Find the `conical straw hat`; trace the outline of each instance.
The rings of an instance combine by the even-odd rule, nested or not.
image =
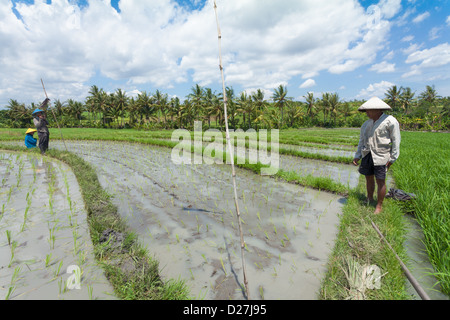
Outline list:
[[[374,97],[370,99],[358,108],[359,109],[357,110],[362,112],[368,110],[392,110],[390,106],[384,102],[384,101],[377,97]]]
[[[26,132],[26,134],[33,133],[37,131],[38,130],[34,129],[29,128]]]

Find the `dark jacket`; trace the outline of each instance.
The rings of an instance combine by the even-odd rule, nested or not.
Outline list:
[[[43,133],[44,133],[48,134],[49,132],[48,127],[47,127],[49,123],[48,122],[46,119],[41,119],[37,117],[36,116],[33,120],[35,126],[38,133],[38,134]]]

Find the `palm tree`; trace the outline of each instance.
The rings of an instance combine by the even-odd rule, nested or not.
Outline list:
[[[168,95],[166,94],[164,94],[160,96],[157,101],[159,101],[159,107],[161,111],[164,115],[164,125],[166,128],[167,124],[167,114],[169,110],[169,106]]]
[[[434,85],[432,86],[427,85],[425,91],[423,92],[419,95],[419,99],[421,99],[423,103],[426,107],[426,115],[427,113],[427,116],[431,106],[435,107],[436,101],[436,100],[440,98],[440,96],[438,96],[437,92],[435,89]]]
[[[194,110],[197,119],[200,119],[200,116],[203,110],[204,104],[204,91],[202,87],[198,84],[195,85],[195,86],[191,88],[191,93],[187,96],[191,103],[191,106]]]
[[[253,112],[255,116],[255,121],[253,122],[257,123],[261,122],[263,118],[263,114],[266,109],[268,105],[267,101],[264,98],[264,93],[261,89],[257,89],[257,91],[253,93],[251,97],[254,105]]]
[[[74,119],[79,121],[81,126],[81,121],[82,117],[81,116],[84,111],[84,107],[83,103],[76,101],[72,99],[69,99],[68,102],[68,112]]]
[[[315,105],[316,101],[314,97],[314,93],[312,92],[308,92],[306,96],[304,96],[306,100],[307,106],[307,112],[308,116],[312,119],[313,115],[314,115]]]
[[[14,127],[28,127],[32,119],[32,113],[33,109],[32,108],[28,108],[23,104],[18,103],[17,100],[15,100],[11,99],[8,106],[7,106],[9,118],[11,119],[12,125]]]
[[[298,103],[288,104],[288,109],[287,113],[290,125],[290,127],[294,127],[294,123],[297,119],[301,119],[304,115],[303,109],[301,105]]]
[[[66,107],[65,103],[62,102],[58,99],[54,102],[53,106],[55,110],[55,115],[58,117],[62,117],[64,115]]]
[[[329,99],[330,101],[330,93],[326,92],[327,93],[322,93],[321,106],[322,111],[323,111],[324,117],[324,121],[323,123],[325,127],[325,125],[327,116],[330,110]]]
[[[246,115],[248,115],[248,119],[249,129],[251,126],[251,114],[253,113],[254,105],[250,97],[249,98],[247,94],[244,90],[244,92],[241,92],[241,94],[237,102],[238,107],[238,111],[242,113],[243,115],[243,120],[244,126],[246,119]]]
[[[275,102],[275,106],[279,108],[281,111],[281,122],[280,129],[283,125],[283,111],[285,106],[289,105],[289,101],[293,100],[292,99],[292,98],[285,96],[287,95],[287,91],[286,86],[281,85],[280,84],[278,88],[277,88],[272,96],[273,101]]]
[[[344,102],[341,106],[340,113],[344,116],[344,120],[345,122],[347,121],[347,117],[352,115],[356,113],[358,111],[356,110],[355,110],[349,102]]]
[[[398,88],[396,87],[398,86],[394,85],[390,88],[389,88],[385,94],[385,98],[386,102],[387,103],[392,107],[393,111],[397,111],[397,106],[399,105],[400,99],[403,89],[402,87]]]
[[[232,87],[228,87],[226,88],[227,102],[228,118],[230,118],[231,126],[233,129],[237,126],[236,125],[237,105],[235,99],[234,89]]]
[[[405,114],[407,114],[411,104],[412,104],[412,101],[415,94],[416,93],[412,92],[410,87],[406,87],[403,91],[400,96],[400,101],[402,105],[402,107],[405,111]]]
[[[111,106],[113,109],[114,116],[117,121],[120,116],[121,118],[121,125],[123,125],[123,119],[126,113],[126,111],[128,107],[128,97],[126,96],[126,92],[119,88],[115,92],[112,96],[112,104]]]
[[[103,90],[104,89],[99,89],[96,85],[92,85],[89,91],[90,97],[89,95],[86,99],[86,105],[89,110],[93,113],[94,117],[94,121],[96,121],[96,114],[97,112],[101,112],[101,108],[99,104],[99,98]]]
[[[150,116],[154,113],[156,109],[152,102],[152,97],[145,91],[140,93],[139,92],[137,99],[138,112],[140,115],[140,119],[142,122],[143,115],[148,122],[150,120]]]
[[[328,99],[328,103],[330,115],[330,117],[333,116],[334,120],[333,126],[337,125],[336,124],[336,118],[338,111],[339,106],[340,104],[339,97],[337,93],[332,93],[334,94],[330,94]]]

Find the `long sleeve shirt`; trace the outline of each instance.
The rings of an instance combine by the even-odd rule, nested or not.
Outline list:
[[[32,136],[29,134],[28,133],[25,137],[25,141],[24,142],[27,148],[32,148],[36,147],[37,143],[37,139],[36,139]]]
[[[49,123],[48,122],[46,119],[41,119],[37,117],[36,116],[33,120],[33,122],[35,126],[38,133],[49,133],[48,127],[47,127]]]
[[[369,119],[361,126],[360,138],[357,150],[355,154],[355,159],[361,159],[368,154],[371,153],[375,166],[385,165],[389,162],[393,163],[398,159],[400,152],[400,127],[398,122],[394,117],[383,113],[380,118],[376,121]]]

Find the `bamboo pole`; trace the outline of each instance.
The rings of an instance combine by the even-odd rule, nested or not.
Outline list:
[[[54,117],[56,123],[58,127],[61,137],[61,138],[63,142],[67,152],[68,152],[68,151],[65,141],[63,137],[62,132],[56,117],[55,112],[54,114],[53,109],[50,109]],[[48,98],[48,97],[43,81],[41,77],[41,81],[47,100]]]
[[[247,297],[248,301],[250,299],[248,283],[245,260],[244,256],[245,246],[244,238],[243,234],[238,201],[236,182],[236,175],[234,163],[234,157],[233,150],[231,145],[229,131],[227,113],[227,106],[228,100],[227,98],[222,61],[221,44],[221,32],[218,18],[216,0],[214,0],[214,7],[216,19],[218,35],[219,49],[219,66],[221,74],[223,91],[224,101],[224,113],[226,133],[226,137],[228,149],[230,153],[232,173],[233,186],[234,192],[234,197],[236,210],[239,229],[240,234],[241,250],[241,256],[243,271],[244,283]]]
[[[406,276],[419,295],[422,299],[423,300],[430,300],[430,298],[414,277],[406,266],[389,243],[385,238],[375,223],[371,220],[371,223],[373,227],[376,231],[380,237],[388,246],[394,254],[396,258],[399,262]]]

